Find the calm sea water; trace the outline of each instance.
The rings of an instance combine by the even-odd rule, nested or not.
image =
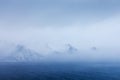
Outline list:
[[[83,64],[85,63],[0,63],[0,80],[120,80],[120,65],[118,64],[101,64],[89,63]]]

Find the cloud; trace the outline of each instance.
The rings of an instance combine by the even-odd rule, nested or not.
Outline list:
[[[78,24],[74,24],[70,26],[66,27],[44,27],[46,28],[36,27],[38,28],[33,27],[18,29],[0,29],[0,36],[1,40],[13,41],[11,42],[26,44],[26,45],[36,49],[44,48],[45,51],[47,43],[55,49],[62,48],[65,44],[69,44],[69,43],[76,47],[81,49],[86,48],[86,49],[94,46],[104,48],[118,48],[120,46],[120,42],[119,34],[120,34],[119,30],[120,30],[119,26],[120,16],[118,15],[112,17],[107,19],[100,22],[95,22],[94,24],[82,27],[79,26],[82,26]]]
[[[111,1],[105,0],[107,1],[91,0],[61,0],[56,1],[54,0],[45,2],[47,1],[40,0],[42,1],[34,0],[36,1],[28,0],[24,0],[19,1],[15,0],[11,0],[9,4],[8,1],[3,1],[3,5],[1,2],[0,9],[1,13],[0,14],[0,40],[19,44],[23,44],[29,48],[35,49],[37,52],[42,51],[44,52],[48,50],[47,44],[51,47],[49,48],[57,51],[64,50],[66,44],[70,44],[74,46],[81,51],[86,51],[85,54],[80,54],[79,56],[83,55],[85,57],[91,59],[107,59],[105,58],[111,59],[112,57],[117,60],[118,58],[120,58],[115,55],[119,55],[120,49],[119,51],[120,44],[120,40],[119,36],[120,32],[120,23],[119,25],[120,18],[120,14],[119,16],[120,10],[119,11],[120,6],[119,4],[120,2],[117,0],[109,0]],[[90,51],[91,47],[95,47],[99,50],[103,50],[101,52],[97,53],[89,54],[89,49]],[[60,59],[63,58],[64,55],[61,55]],[[71,55],[69,59],[73,58]],[[51,59],[53,58],[51,55]]]
[[[96,1],[95,3],[90,3],[89,1],[84,3],[86,5],[80,5],[81,3],[76,2],[72,4],[67,0],[65,0],[66,2],[65,3],[61,1],[60,2],[62,3],[57,2],[53,3],[54,1],[50,3],[43,1],[41,1],[45,4],[39,5],[40,3],[37,4],[38,1],[31,3],[33,1],[27,1],[21,1],[21,3],[13,2],[10,3],[4,2],[4,4],[9,4],[7,8],[7,6],[1,7],[3,6],[2,4],[0,8],[3,12],[0,15],[0,36],[1,40],[6,40],[19,43],[23,43],[30,46],[34,46],[35,48],[39,49],[39,45],[43,47],[43,45],[49,44],[55,48],[60,48],[55,46],[62,46],[67,43],[67,44],[70,43],[76,46],[81,48],[95,46],[109,47],[118,46],[120,45],[119,40],[119,20],[119,15],[115,16],[117,14],[119,14],[119,9],[118,11],[119,6],[117,4],[120,2],[112,4],[111,1],[105,1],[107,2],[102,1],[98,6],[97,0]],[[21,4],[27,4],[22,6]],[[18,4],[20,5],[16,5],[16,3]],[[95,0],[90,0],[93,1]],[[30,3],[25,3],[28,2]],[[15,5],[10,5],[13,4]]]
[[[120,9],[119,1],[117,0],[105,0],[100,1],[98,0],[34,0],[36,1],[30,0],[14,0],[8,1],[10,0],[0,1],[0,27],[7,28],[15,28],[17,29],[23,27],[21,28],[30,27],[60,27],[71,26],[71,25],[76,23],[77,22],[83,26],[87,24],[90,25],[92,22],[92,25],[95,21],[99,21],[105,19],[114,15],[119,12],[120,12],[119,7]]]
[[[120,20],[120,16],[118,12],[116,15],[110,17],[103,20],[94,22],[95,23],[90,25],[79,27],[82,26],[78,24],[74,24],[70,26],[66,27],[44,27],[46,28],[38,27],[32,27],[17,29],[18,28],[13,29],[1,28],[0,31],[0,39],[4,41],[13,42],[13,43],[22,44],[28,47],[29,48],[33,49],[38,52],[40,51],[44,51],[43,52],[48,50],[47,45],[51,46],[50,47],[50,49],[60,51],[65,49],[65,45],[68,44],[70,44],[74,46],[82,52],[78,55],[73,56],[65,55],[60,55],[60,57],[56,55],[52,55],[47,59],[49,59],[54,61],[57,57],[60,61],[63,58],[66,60],[74,60],[78,61],[79,59],[79,58],[84,61],[85,60],[97,61],[106,60],[112,60],[116,61],[119,60],[119,55],[118,57],[120,50],[119,51],[120,44],[120,40],[119,36],[120,32],[120,26],[119,22]],[[92,47],[96,47],[98,52],[92,52],[91,49]],[[65,59],[66,58],[67,56],[67,59]]]

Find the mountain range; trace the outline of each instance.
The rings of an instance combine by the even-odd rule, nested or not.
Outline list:
[[[12,45],[9,46],[5,49],[3,50],[5,50],[7,51],[3,51],[5,52],[1,51],[2,49],[0,49],[0,53],[2,52],[5,53],[6,54],[7,52],[7,55],[6,56],[1,58],[0,61],[3,62],[38,62],[43,60],[47,60],[48,58],[48,61],[50,56],[51,60],[53,58],[61,58],[61,59],[66,57],[64,56],[69,56],[67,57],[71,56],[71,57],[75,55],[81,54],[78,49],[74,47],[70,44],[67,44],[67,48],[63,51],[54,51],[56,50],[52,51],[52,49],[50,53],[49,51],[50,54],[45,56],[44,53],[36,52],[35,50],[25,47],[27,46],[20,45],[16,44],[18,45],[15,45],[13,48]],[[92,50],[96,50],[96,47],[93,47]],[[6,50],[8,49],[11,48],[13,49],[8,51]]]
[[[5,57],[1,59],[2,61],[9,62],[33,62],[40,61],[40,60],[43,56],[39,53],[34,51],[34,50],[29,49],[22,45],[17,45],[13,51],[9,53],[10,54]]]

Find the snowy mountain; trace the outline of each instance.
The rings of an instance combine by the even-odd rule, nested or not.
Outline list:
[[[0,61],[5,62],[36,62],[44,60],[46,60],[50,57],[59,57],[57,56],[61,57],[69,55],[78,53],[79,51],[74,47],[70,44],[67,44],[67,48],[65,50],[61,51],[50,50],[52,51],[48,53],[50,54],[45,56],[44,54],[40,55],[42,54],[39,53],[35,51],[25,47],[26,46],[20,45],[8,45],[3,43],[3,45],[1,45],[1,49],[0,51],[3,55],[5,52],[6,55],[4,57],[0,58]],[[3,47],[2,46],[6,45],[7,46]],[[4,48],[4,50],[2,49]],[[44,55],[44,57],[42,56]]]
[[[67,53],[72,54],[80,52],[74,47],[70,44],[67,44],[68,50],[67,48]]]
[[[9,54],[11,55],[9,55],[3,59],[4,61],[11,62],[29,62],[40,61],[42,57],[43,56],[38,53],[30,49],[28,49],[21,45],[17,45],[14,50]]]
[[[67,44],[65,49],[60,51],[57,51],[51,50],[53,54],[63,54],[65,55],[68,54],[66,55],[73,54],[79,53],[79,50],[71,45],[72,44]]]

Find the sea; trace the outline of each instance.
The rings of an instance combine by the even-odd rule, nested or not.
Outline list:
[[[42,63],[37,63],[21,62],[6,62],[1,62],[0,65],[0,80],[120,80],[120,64],[118,63],[76,63],[72,62],[52,63],[48,62]]]

